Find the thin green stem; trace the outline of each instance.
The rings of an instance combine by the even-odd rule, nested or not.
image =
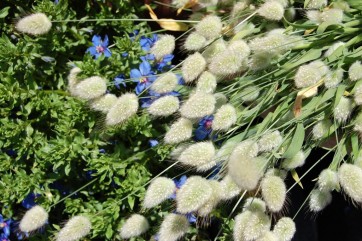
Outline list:
[[[191,23],[197,23],[201,21],[189,20],[184,20],[166,19],[155,19],[157,20],[151,19],[72,19],[70,20],[54,20],[50,22],[55,23],[59,23],[78,22],[98,22],[102,21],[104,22],[121,21],[125,21],[144,22],[160,22],[158,21],[167,22],[172,22]]]

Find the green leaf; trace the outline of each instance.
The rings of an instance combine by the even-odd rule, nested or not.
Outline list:
[[[346,89],[346,85],[342,85],[344,84],[340,85],[339,85],[337,89],[336,96],[334,104],[333,109],[335,109],[337,105],[338,105],[341,98],[344,93],[345,89]]]
[[[320,49],[311,49],[307,52],[298,60],[294,62],[288,62],[284,65],[281,67],[285,70],[290,70],[307,62],[317,59],[321,56],[322,52],[322,50]]]
[[[358,136],[357,134],[353,134],[351,137],[351,140],[352,152],[355,159],[358,155],[359,151],[359,145]]]
[[[291,170],[291,174],[293,178],[298,184],[303,190],[303,186],[300,180],[299,176],[295,170]]]
[[[293,137],[291,142],[288,148],[284,154],[283,155],[284,158],[293,158],[297,153],[297,152],[301,150],[304,140],[305,135],[305,131],[304,126],[302,123],[298,123]]]
[[[5,18],[9,13],[9,11],[10,7],[6,7],[0,10],[0,18]]]

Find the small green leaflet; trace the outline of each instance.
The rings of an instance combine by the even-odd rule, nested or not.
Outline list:
[[[305,131],[304,126],[302,123],[298,123],[293,137],[291,142],[288,148],[284,154],[283,155],[284,158],[293,158],[297,153],[297,152],[301,150],[304,140],[305,135]]]

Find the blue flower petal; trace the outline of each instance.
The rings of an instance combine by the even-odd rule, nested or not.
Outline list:
[[[140,72],[141,72],[142,76],[146,76],[150,74],[151,70],[151,66],[148,62],[144,61],[140,64],[139,68]]]
[[[94,46],[98,46],[102,44],[102,40],[100,36],[98,35],[94,35],[92,39],[92,42]]]
[[[110,50],[107,48],[106,48],[104,52],[104,54],[106,57],[110,57],[112,55]]]
[[[146,88],[145,83],[138,83],[135,89],[136,94],[139,95],[141,92],[142,94],[142,91]]]
[[[142,76],[141,72],[137,69],[132,69],[130,72],[130,78],[131,78],[133,82],[139,82],[139,78],[143,77]]]
[[[159,144],[160,143],[156,140],[153,139],[149,140],[149,143],[150,147],[153,147]]]
[[[97,51],[95,46],[92,46],[90,47],[85,51],[88,52],[92,55],[93,55],[93,56],[97,54]]]
[[[196,141],[201,141],[207,139],[211,132],[211,129],[207,129],[202,126],[199,127],[195,130],[194,135],[195,135],[194,138]]]
[[[101,46],[105,48],[107,48],[107,47],[109,43],[108,35],[105,35],[104,41],[102,42]]]
[[[183,175],[177,180],[178,179],[174,180],[174,181],[177,188],[179,189],[183,186],[187,179],[187,176],[185,175]]]

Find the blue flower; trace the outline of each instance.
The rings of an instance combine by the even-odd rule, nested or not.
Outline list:
[[[159,144],[160,143],[156,140],[153,139],[149,140],[149,143],[150,147],[153,147]]]
[[[101,37],[97,35],[94,35],[92,39],[93,46],[88,48],[86,52],[88,52],[97,59],[99,57],[103,54],[107,57],[110,57],[111,55],[111,51],[107,48],[109,43],[108,37],[106,34],[103,42],[101,38]]]
[[[118,75],[115,77],[113,82],[117,89],[121,89],[120,88],[121,83],[124,87],[126,87],[125,78],[126,77],[122,74],[121,74],[119,75]]]
[[[147,54],[144,56],[142,56],[139,58],[143,61],[153,62],[155,60],[155,56],[152,54]]]
[[[186,216],[187,219],[190,224],[196,223],[197,221],[197,217],[192,213],[187,213]]]
[[[187,179],[187,176],[186,175],[182,175],[179,179],[175,179],[173,180],[175,184],[176,188],[176,191],[168,198],[170,199],[176,199],[176,194],[177,190],[181,188],[183,186]]]
[[[9,236],[7,236],[3,233],[1,234],[0,235],[0,241],[9,241],[11,240],[7,237]]]
[[[141,107],[144,108],[148,108],[154,101],[163,96],[169,95],[176,96],[176,97],[180,96],[180,93],[175,91],[170,92],[166,93],[160,94],[154,91],[151,90],[147,93],[149,93],[149,96],[140,98],[141,104],[142,102]]]
[[[22,202],[22,206],[27,209],[29,209],[36,205],[35,199],[40,196],[40,194],[30,193],[29,193]]]
[[[170,54],[168,54],[164,56],[156,65],[157,70],[159,71],[163,71],[165,67],[169,67],[171,66],[171,62],[174,57],[174,55]]]
[[[138,82],[138,83],[135,90],[136,94],[138,95],[152,84],[156,78],[157,77],[152,74],[154,74],[151,69],[151,65],[148,62],[144,61],[139,65],[139,69],[132,69],[130,73],[130,76],[132,80],[133,78],[133,82]]]
[[[143,51],[147,52],[150,51],[151,48],[158,39],[158,36],[155,34],[153,34],[151,38],[148,38],[144,36],[141,37],[140,41],[140,45]]]
[[[213,114],[209,116],[206,116],[201,119],[198,125],[199,125],[194,134],[195,134],[194,139],[197,141],[206,140],[204,139],[208,138],[212,131],[212,122],[214,118]]]
[[[11,219],[5,220],[1,214],[0,215],[0,231],[1,229],[3,233],[1,234],[5,237],[9,237],[10,235],[10,226],[12,222],[12,220]]]
[[[212,171],[208,177],[207,179],[217,179],[219,178],[219,174],[221,170],[222,166],[221,162],[220,162],[214,167],[213,167]]]

